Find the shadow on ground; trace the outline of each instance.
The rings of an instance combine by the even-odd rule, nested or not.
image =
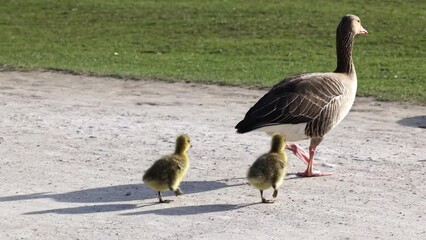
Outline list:
[[[422,115],[420,116],[416,116],[412,117],[404,118],[398,121],[398,123],[404,126],[406,126],[422,128],[426,129],[426,115]]]
[[[208,213],[222,212],[231,211],[250,206],[260,204],[262,203],[253,203],[251,204],[246,204],[242,205],[236,204],[208,204],[204,205],[186,206],[166,208],[163,208],[150,210],[135,212],[120,214],[124,216],[139,215],[151,214],[162,215],[190,215]]]
[[[86,203],[102,203],[119,202],[157,198],[156,192],[142,184],[127,184],[125,185],[120,185],[96,188],[87,189],[63,193],[57,193],[59,194],[45,192],[23,195],[0,197],[0,202],[25,200],[49,198],[59,202]],[[216,190],[218,189],[244,185],[244,183],[234,184],[229,184],[219,181],[186,181],[181,183],[181,188],[185,194],[197,193]],[[162,194],[165,196],[172,196],[174,194],[169,191]]]
[[[0,202],[30,200],[47,198],[59,202],[82,203],[83,205],[64,208],[60,208],[36,211],[24,213],[26,215],[49,214],[88,214],[109,212],[124,211],[152,206],[159,205],[157,200],[149,203],[127,204],[122,202],[157,198],[157,193],[142,184],[128,184],[124,185],[120,185],[80,190],[57,194],[46,192],[31,194],[11,196],[0,197]],[[124,216],[151,214],[164,215],[186,215],[230,211],[256,204],[258,203],[240,205],[232,204],[211,204],[190,206],[168,207],[174,205],[160,204],[165,207],[158,209],[152,209],[122,214]],[[232,179],[223,179],[215,181],[190,181],[182,182],[181,188],[186,194],[190,194],[217,190],[219,189],[246,185],[246,182],[230,184],[226,182]],[[168,191],[163,194],[165,197],[169,196],[173,196],[173,192]],[[242,180],[243,178],[234,178],[233,180],[238,179]],[[293,177],[287,178],[292,179]]]
[[[28,212],[24,214],[27,215],[48,214],[50,213],[61,214],[91,214],[96,213],[107,212],[122,211],[137,208],[140,206],[133,204],[102,204],[102,205],[80,206],[76,207],[64,208],[53,209],[38,211]]]
[[[146,214],[169,215],[192,215],[196,214],[209,213],[230,211],[253,205],[259,204],[261,203],[254,203],[252,204],[241,205],[231,204],[218,204],[198,205],[192,206],[170,207],[166,207],[173,205],[161,204],[165,208],[154,209],[143,211],[119,214],[123,216],[142,215]],[[148,206],[161,205],[157,202],[142,205],[132,204],[99,204],[95,205],[53,209],[38,211],[24,213],[24,215],[30,215],[49,214],[53,213],[58,214],[89,214],[110,212],[119,211],[123,211],[143,208]]]

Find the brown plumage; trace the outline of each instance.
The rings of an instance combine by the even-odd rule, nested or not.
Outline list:
[[[288,144],[288,148],[297,156],[303,160],[308,166],[305,172],[298,174],[305,177],[327,175],[313,172],[313,159],[316,148],[328,132],[341,122],[349,112],[355,99],[357,84],[357,78],[352,58],[353,40],[355,35],[360,34],[364,35],[368,32],[361,26],[360,19],[353,15],[346,15],[342,19],[336,30],[337,67],[334,72],[326,73],[306,73],[289,77],[277,84],[267,93],[246,113],[245,118],[236,125],[237,133],[245,133],[254,130],[263,131],[269,133],[280,132],[284,134],[287,141],[293,142],[310,139],[309,156],[297,144]]]
[[[264,154],[257,159],[249,169],[247,174],[247,178],[250,184],[254,187],[260,190],[261,199],[263,203],[270,203],[274,202],[276,197],[278,193],[278,189],[282,184],[287,171],[288,159],[286,154],[284,150],[286,145],[284,136],[281,134],[275,134],[272,138],[271,149],[268,153]],[[271,200],[266,200],[263,196],[263,191],[270,188],[274,188],[273,199]]]
[[[145,184],[154,190],[157,191],[160,204],[161,203],[168,203],[172,200],[164,200],[161,195],[162,191],[170,190],[174,192],[176,196],[183,194],[179,187],[179,186],[187,171],[189,167],[189,158],[187,154],[187,150],[191,147],[189,136],[185,134],[181,134],[183,135],[178,136],[176,142],[175,151],[173,154],[164,156],[155,162],[144,174],[142,179]]]

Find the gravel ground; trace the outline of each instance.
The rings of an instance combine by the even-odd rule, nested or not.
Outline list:
[[[235,133],[234,127],[249,108],[266,91],[188,83],[167,83],[159,81],[137,81],[72,75],[48,72],[0,72],[0,111],[2,122],[0,129],[0,239],[265,239],[426,239],[426,128],[426,107],[399,103],[379,102],[369,98],[358,98],[347,118],[327,136],[318,148],[315,169],[334,173],[330,176],[315,178],[298,178],[294,174],[306,168],[301,161],[289,153],[289,172],[274,204],[260,204],[259,192],[248,185],[245,176],[248,168],[258,156],[269,150],[270,138],[265,133],[256,132],[240,135]],[[169,191],[164,198],[176,200],[169,204],[157,204],[156,193],[142,184],[141,178],[144,171],[158,158],[173,151],[175,138],[180,133],[189,133],[193,146],[189,152],[191,166],[181,188],[185,194],[176,198]]]

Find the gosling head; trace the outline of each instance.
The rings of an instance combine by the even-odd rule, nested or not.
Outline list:
[[[189,136],[186,134],[182,134],[178,136],[176,142],[176,148],[175,153],[180,154],[184,153],[191,147],[192,147]]]
[[[271,152],[280,152],[284,151],[284,150],[286,146],[285,136],[284,135],[280,133],[277,133],[273,135],[271,143]]]
[[[337,28],[337,31],[342,33],[342,34],[346,36],[349,32],[350,33],[354,36],[359,34],[362,35],[367,35],[368,31],[361,25],[361,21],[360,18],[354,15],[349,14],[345,16],[344,16],[341,21]]]

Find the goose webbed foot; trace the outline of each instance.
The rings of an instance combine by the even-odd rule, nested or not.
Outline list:
[[[297,176],[302,177],[313,177],[328,176],[333,174],[331,173],[322,173],[318,171],[309,171],[307,170],[303,172],[299,172],[298,171]]]
[[[307,161],[308,165],[306,170],[303,172],[301,172],[297,173],[297,176],[304,177],[311,177],[328,176],[332,174],[330,173],[322,173],[318,171],[313,171],[313,167],[315,151],[319,143],[322,139],[316,139],[316,144],[311,144],[311,146],[309,148],[309,158]]]

